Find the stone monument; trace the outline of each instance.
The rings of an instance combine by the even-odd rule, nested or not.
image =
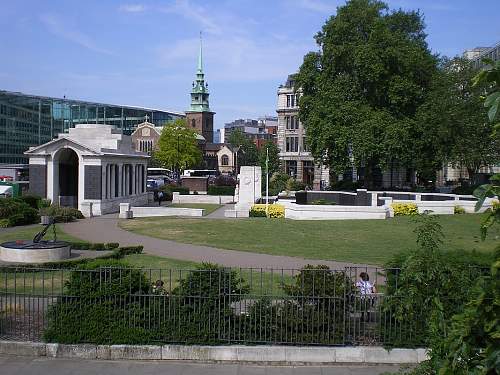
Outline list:
[[[248,217],[251,206],[256,202],[260,200],[262,196],[261,189],[261,176],[262,174],[260,166],[241,166],[238,178],[238,183],[235,195],[235,199],[236,203],[233,210],[226,210],[225,215],[227,217]]]

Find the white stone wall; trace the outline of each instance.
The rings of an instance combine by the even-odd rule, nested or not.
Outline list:
[[[174,191],[172,203],[176,203],[180,204],[187,203],[213,204],[226,204],[234,202],[234,196],[226,196],[204,195],[182,195]]]

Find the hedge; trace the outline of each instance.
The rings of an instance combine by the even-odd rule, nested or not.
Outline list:
[[[235,191],[235,187],[233,186],[218,186],[212,185],[208,187],[207,195],[229,196],[234,196]]]
[[[285,218],[285,206],[278,204],[268,204],[267,215],[266,214],[266,204],[254,204],[251,208],[249,214],[250,217],[259,217],[280,218]]]
[[[172,184],[167,184],[169,185],[164,185],[160,187],[160,190],[165,191],[163,192],[170,193],[177,192],[181,195],[189,195],[190,192],[189,188],[181,186],[174,185]]]
[[[77,219],[83,219],[84,217],[82,213],[78,209],[71,207],[65,207],[53,204],[49,207],[45,207],[40,209],[40,215],[49,216],[53,217],[56,223],[62,223],[75,221]]]

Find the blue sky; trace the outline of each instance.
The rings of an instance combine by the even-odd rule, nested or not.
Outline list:
[[[286,80],[286,75],[297,70],[305,53],[316,48],[313,36],[344,1],[314,0],[194,0],[134,1],[88,0],[82,1],[62,0],[0,0],[0,89],[43,95],[141,106],[182,111],[189,107],[189,92],[196,68],[199,32],[203,30],[205,72],[211,95],[211,109],[216,111],[215,126],[220,127],[236,118],[252,118],[275,113],[277,86]],[[468,48],[493,45],[500,40],[500,23],[498,19],[498,0],[396,0],[388,2],[391,8],[420,9],[425,15],[429,44],[433,51],[444,55],[453,56]]]

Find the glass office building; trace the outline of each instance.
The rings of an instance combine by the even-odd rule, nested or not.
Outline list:
[[[182,113],[158,110],[140,107],[114,105],[76,100],[36,96],[0,90],[0,163],[20,164],[27,163],[28,159],[24,156],[24,152],[30,147],[39,145],[54,139],[60,133],[66,132],[77,124],[82,123],[92,123],[113,125],[119,129],[125,134],[130,135],[139,123],[144,122],[147,116],[148,121],[158,126],[162,126],[166,123],[186,116]]]

